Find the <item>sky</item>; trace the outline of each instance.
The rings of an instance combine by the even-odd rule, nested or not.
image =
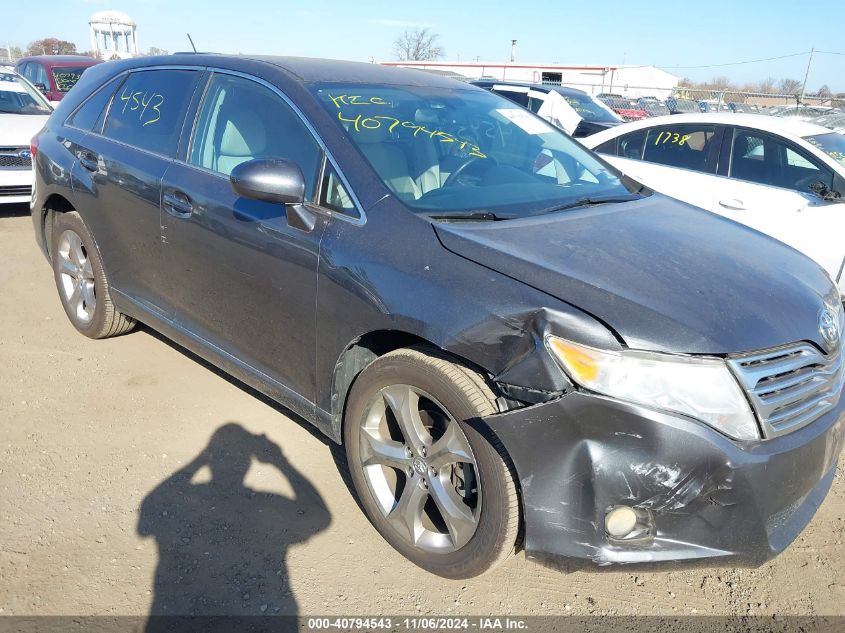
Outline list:
[[[606,0],[597,3],[536,0],[530,3],[461,0],[427,0],[423,2],[379,2],[371,0],[321,0],[308,2],[277,0],[242,0],[222,2],[211,0],[40,0],[36,2],[4,2],[0,24],[0,47],[9,44],[24,47],[31,41],[48,36],[73,41],[81,51],[89,48],[87,20],[93,12],[109,9],[124,11],[136,21],[139,47],[145,53],[152,45],[172,52],[191,49],[185,33],[190,32],[199,50],[227,53],[254,53],[324,57],[364,61],[393,59],[393,41],[407,28],[428,27],[437,34],[446,54],[441,61],[476,60],[502,63],[509,59],[511,39],[518,40],[516,62],[605,65],[636,64],[660,66],[673,74],[699,81],[722,75],[740,84],[770,77],[804,79],[810,49],[844,54],[817,53],[813,59],[807,84],[808,93],[826,83],[834,92],[845,91],[845,38],[841,37],[845,13],[844,0],[706,0],[701,2]],[[740,64],[733,63],[796,54],[800,55],[770,61]]]

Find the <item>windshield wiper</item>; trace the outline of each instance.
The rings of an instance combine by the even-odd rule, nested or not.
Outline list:
[[[494,213],[489,211],[480,211],[476,212],[461,213],[449,214],[440,214],[430,215],[427,216],[434,220],[453,221],[498,221],[510,219],[512,218],[509,216],[498,216]]]
[[[540,215],[574,208],[600,205],[605,204],[629,202],[643,198],[638,194],[628,194],[630,195],[612,196],[590,196],[579,198],[570,202],[558,205],[554,205],[540,210],[533,213],[530,215]]]

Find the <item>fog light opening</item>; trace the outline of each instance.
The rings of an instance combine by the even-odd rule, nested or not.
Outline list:
[[[609,539],[616,541],[631,541],[650,537],[653,533],[653,524],[651,515],[648,510],[622,505],[618,505],[609,509],[605,517],[605,530]]]
[[[633,508],[626,506],[616,506],[607,513],[605,519],[605,527],[609,536],[619,539],[624,538],[633,532],[637,525],[637,515]]]

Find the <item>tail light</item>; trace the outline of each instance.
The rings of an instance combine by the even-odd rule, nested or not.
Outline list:
[[[37,135],[31,138],[30,147],[31,159],[34,165],[37,154],[38,148],[38,137]]]

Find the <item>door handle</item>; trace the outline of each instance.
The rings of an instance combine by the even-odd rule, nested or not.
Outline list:
[[[90,151],[84,150],[78,153],[78,159],[81,166],[87,170],[92,172],[96,172],[98,168],[98,157]]]
[[[193,210],[193,206],[189,197],[181,191],[174,191],[170,192],[165,192],[163,196],[163,205],[168,212],[179,217],[184,217],[190,215]]]
[[[735,199],[726,199],[719,201],[719,205],[725,208],[736,210],[745,210],[746,208],[744,204],[741,200]]]

